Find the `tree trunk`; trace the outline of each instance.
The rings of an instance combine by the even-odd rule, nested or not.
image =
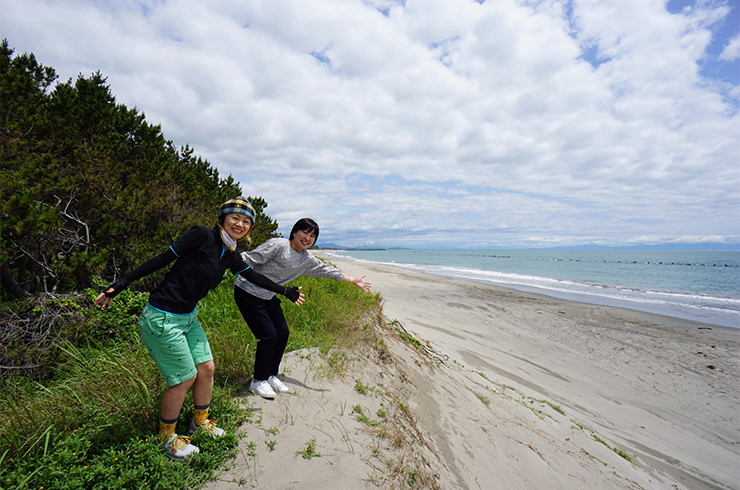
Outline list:
[[[24,290],[18,283],[13,276],[13,275],[7,262],[0,265],[0,277],[2,285],[12,294],[19,298],[23,297],[29,294],[28,291]]]

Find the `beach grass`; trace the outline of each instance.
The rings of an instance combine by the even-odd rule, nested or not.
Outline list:
[[[138,339],[138,315],[148,295],[127,290],[117,297],[112,308],[104,311],[90,307],[96,291],[65,297],[64,301],[72,304],[79,317],[72,340],[64,340],[50,348],[45,358],[54,361],[50,376],[40,380],[8,375],[0,383],[0,488],[198,488],[215,475],[226,461],[234,456],[239,443],[234,434],[237,426],[250,417],[248,410],[240,407],[233,395],[244,388],[252,373],[256,342],[233,301],[233,280],[226,280],[200,303],[199,319],[206,330],[216,363],[216,379],[211,414],[228,433],[222,438],[193,437],[201,452],[182,463],[172,462],[162,454],[154,441],[160,401],[165,385],[156,366]],[[323,353],[337,353],[329,356],[341,369],[342,351],[351,349],[360,342],[374,341],[370,325],[380,310],[380,299],[353,286],[329,280],[302,278],[296,284],[302,286],[308,302],[299,307],[284,301],[284,311],[292,332],[287,350],[316,347]],[[192,398],[188,395],[176,430],[185,435],[192,413]]]

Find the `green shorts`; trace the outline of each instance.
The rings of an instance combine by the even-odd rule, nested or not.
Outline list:
[[[197,319],[198,307],[189,314],[174,314],[159,310],[147,303],[139,319],[139,329],[142,342],[148,349],[163,375],[168,386],[174,386],[188,380],[197,374],[196,366],[213,358],[205,332]]]

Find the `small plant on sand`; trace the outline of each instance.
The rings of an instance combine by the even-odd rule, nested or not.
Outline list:
[[[410,334],[404,331],[397,330],[403,340],[413,346],[417,350],[422,353],[424,352],[421,342]]]
[[[265,441],[265,443],[271,452],[272,451],[275,449],[275,448],[277,444],[277,441],[275,440],[271,440],[269,441]]]
[[[315,457],[320,457],[321,455],[316,449],[316,442],[315,438],[309,441],[306,445],[304,449],[295,453],[302,456],[305,459],[309,460]]]
[[[246,447],[246,456],[252,458],[256,457],[256,452],[257,446],[255,442],[250,440]]]
[[[520,398],[518,399],[512,398],[505,395],[508,398],[518,403],[532,411],[539,419],[543,420],[547,417],[552,419],[553,417],[538,407],[542,405],[548,405],[554,410],[563,415],[564,415],[564,411],[559,407],[545,400],[540,400],[520,394]]]
[[[605,466],[608,466],[608,464],[591,454],[587,451],[585,449],[581,448],[581,451],[588,456],[597,461]]]
[[[407,482],[409,486],[409,487],[413,487],[417,481],[418,477],[418,472],[415,470],[410,470],[408,474]]]
[[[474,392],[476,396],[484,405],[488,407],[490,404],[490,399],[489,399],[485,396],[476,392]]]
[[[357,379],[354,388],[359,394],[366,395],[373,389],[367,386],[368,385],[363,384],[361,380]]]
[[[399,335],[401,339],[408,343],[419,352],[430,359],[434,364],[438,366],[448,360],[448,356],[440,354],[430,347],[428,343],[424,344],[405,329],[399,320],[393,320],[390,324]]]
[[[601,438],[594,434],[592,434],[593,439],[598,442],[602,444],[630,463],[632,462],[631,458],[625,453],[622,451],[610,446],[603,440]]]
[[[369,426],[374,427],[380,425],[380,421],[370,419],[364,412],[363,408],[358,404],[353,407],[353,413],[358,414],[355,416],[356,420]]]
[[[563,409],[561,407],[550,402],[545,400],[542,401],[551,407],[551,408],[562,415],[565,415],[565,413]]]

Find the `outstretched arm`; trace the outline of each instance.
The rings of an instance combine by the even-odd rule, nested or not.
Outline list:
[[[168,250],[158,255],[147,261],[137,268],[123,276],[112,284],[102,292],[98,296],[94,301],[95,306],[99,305],[104,308],[111,304],[113,298],[127,287],[132,282],[140,278],[150,274],[166,266],[176,259],[177,256],[170,247]]]

